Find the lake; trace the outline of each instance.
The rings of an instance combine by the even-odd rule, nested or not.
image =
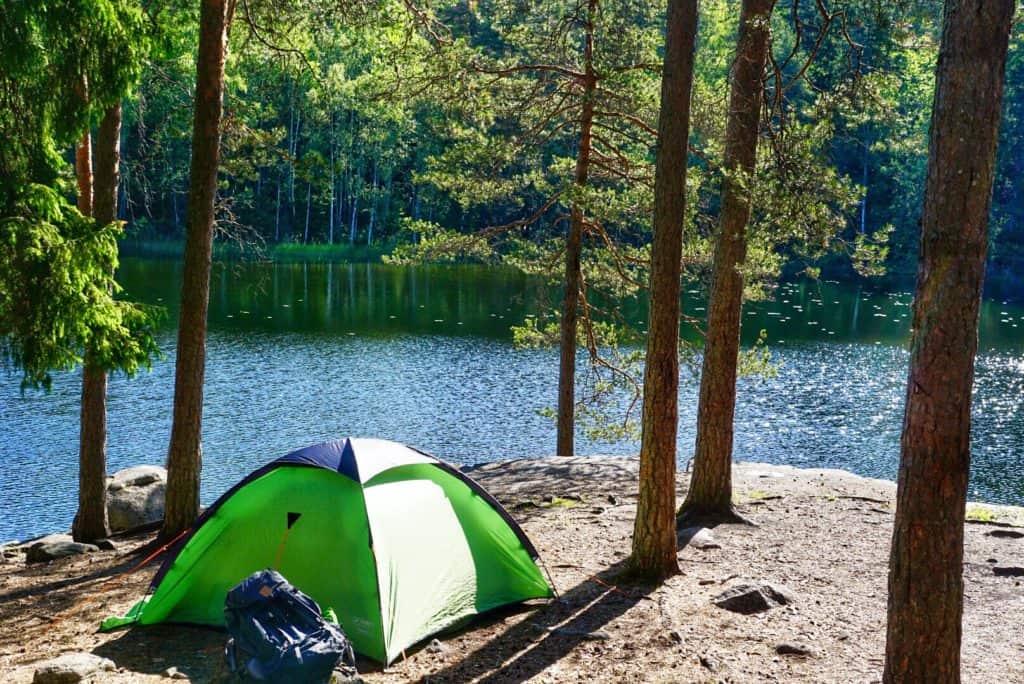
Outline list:
[[[208,503],[253,468],[297,448],[346,435],[379,436],[411,444],[457,464],[552,454],[555,440],[553,423],[538,413],[556,402],[557,356],[555,350],[516,350],[508,327],[537,312],[548,290],[516,272],[480,267],[396,267],[383,265],[216,263],[212,280],[204,433],[203,502]],[[748,304],[744,313],[744,340],[751,342],[763,328],[779,368],[777,378],[744,378],[738,391],[736,459],[846,469],[866,476],[895,478],[909,335],[910,295],[829,282],[799,282],[781,286],[773,300]],[[76,504],[79,376],[58,373],[51,392],[20,392],[17,375],[0,375],[0,542],[68,528]],[[1024,505],[1024,307],[996,300],[984,302],[975,394],[971,499]],[[118,276],[130,297],[169,309],[159,339],[167,357],[134,379],[111,378],[109,401],[109,470],[164,461],[171,422],[176,311],[181,265],[175,260],[125,258]],[[697,386],[691,371],[682,370],[679,457],[688,461],[693,451]],[[597,443],[577,437],[579,454],[635,454],[637,443]],[[684,306],[690,315],[702,316],[704,302],[689,288]],[[644,321],[642,307],[625,307],[630,321]]]

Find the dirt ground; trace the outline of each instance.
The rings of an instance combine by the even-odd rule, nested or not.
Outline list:
[[[561,598],[487,617],[426,647],[416,649],[384,671],[370,662],[359,663],[366,682],[871,682],[880,680],[884,645],[887,564],[895,485],[832,470],[808,470],[744,463],[734,469],[737,507],[758,526],[720,526],[711,531],[715,545],[682,539],[679,557],[682,573],[659,588],[616,584],[616,575],[628,553],[635,510],[636,460],[589,458],[521,460],[482,466],[470,472],[518,518],[545,560]],[[119,550],[32,566],[14,560],[0,565],[0,682],[31,682],[35,662],[69,651],[89,651],[113,660],[119,669],[102,681],[145,682],[162,680],[171,666],[194,681],[210,681],[220,671],[225,634],[213,630],[164,626],[101,634],[95,630],[101,618],[124,611],[143,594],[156,565],[122,576],[138,559],[125,554],[145,537],[125,541]],[[993,568],[1024,565],[1024,540],[1004,525],[1024,526],[1024,508],[970,506],[966,536],[963,665],[964,682],[1024,682],[1024,577],[997,575]],[[717,608],[709,599],[746,579],[785,585],[795,597],[793,603],[750,616]],[[779,655],[780,643],[795,643],[812,651],[810,655]]]

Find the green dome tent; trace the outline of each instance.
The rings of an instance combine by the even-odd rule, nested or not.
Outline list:
[[[357,652],[386,664],[392,662],[406,648],[473,615],[511,603],[554,595],[537,564],[538,553],[518,525],[492,496],[457,469],[414,449],[390,441],[352,438],[312,446],[287,455],[250,474],[216,501],[178,543],[154,578],[149,595],[133,607],[125,617],[104,621],[104,630],[135,623],[146,625],[165,622],[224,626],[223,605],[228,590],[254,572],[272,566],[326,609],[332,607]]]

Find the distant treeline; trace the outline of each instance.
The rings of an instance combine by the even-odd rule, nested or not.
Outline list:
[[[466,232],[516,221],[539,205],[545,179],[520,177],[494,190],[491,172],[514,173],[493,151],[521,140],[522,122],[508,124],[507,102],[486,121],[458,119],[468,94],[486,90],[488,74],[470,68],[476,54],[494,62],[523,63],[524,48],[515,31],[530,29],[528,16],[516,17],[512,2],[454,2],[438,14],[445,44],[462,46],[460,52],[443,53],[404,27],[409,17],[387,3],[370,19],[337,26],[313,16],[239,16],[265,31],[235,31],[229,64],[221,196],[221,224],[231,236],[271,243],[388,245],[416,239],[405,218]],[[825,26],[811,4],[786,1],[774,11],[774,65],[787,74],[806,65],[807,79],[779,92],[793,121],[828,114],[827,162],[840,178],[863,190],[863,198],[840,207],[850,237],[892,229],[886,263],[890,274],[906,276],[914,271],[940,21],[938,2],[844,2],[843,27]],[[181,240],[185,230],[194,67],[193,51],[169,49],[149,62],[136,94],[126,103],[120,212],[137,238]],[[1019,21],[1010,46],[992,217],[990,275],[1024,288],[1024,222],[1024,32]],[[735,0],[712,0],[702,5],[694,98],[693,166],[707,170],[720,153],[722,112],[739,3]],[[624,113],[654,125],[646,106],[657,99],[657,68],[638,72],[628,86],[637,111]],[[707,182],[693,218],[698,235],[715,224],[717,182]],[[655,12],[636,9],[633,31],[658,46],[663,18]],[[572,158],[574,136],[553,134],[541,143],[537,159]],[[843,255],[818,260],[832,276],[853,275]],[[182,13],[180,45],[194,45],[197,17]],[[636,164],[653,163],[652,140],[631,149]],[[429,66],[430,59],[452,59],[455,54],[461,63]],[[648,228],[637,224],[635,242],[643,245]],[[478,147],[476,155],[465,153],[470,136]],[[465,189],[480,184],[477,198]],[[762,155],[772,155],[771,144],[762,146]],[[484,97],[471,105],[487,109]],[[467,74],[481,80],[467,86]],[[451,180],[461,172],[463,185]]]

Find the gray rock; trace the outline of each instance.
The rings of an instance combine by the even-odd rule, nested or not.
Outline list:
[[[30,548],[50,543],[71,542],[73,541],[72,535],[65,533],[55,533],[28,540],[14,548],[22,553],[27,553]]]
[[[53,659],[41,663],[34,672],[33,684],[72,684],[83,681],[99,673],[115,671],[116,667],[113,661],[90,653],[79,652],[65,654]]]
[[[79,555],[100,550],[97,546],[70,541],[60,541],[55,542],[35,544],[29,548],[26,554],[26,562],[33,563],[46,562],[74,555]]]
[[[436,638],[432,639],[426,647],[427,652],[436,654],[443,653],[446,649],[445,645]]]
[[[163,519],[166,484],[166,470],[160,466],[143,465],[129,468],[119,471],[110,478],[107,485],[107,504],[109,524],[112,532],[120,532]]]
[[[692,527],[684,529],[680,532],[680,536],[686,546],[690,546],[702,550],[718,549],[722,548],[720,542],[719,544],[710,529],[701,527]]]
[[[1024,567],[1012,566],[995,566],[991,569],[996,576],[1009,577],[1024,577]]]
[[[711,599],[716,606],[723,609],[742,614],[752,614],[766,611],[772,608],[793,603],[794,595],[786,588],[780,585],[762,582],[760,583],[743,583],[733,586]]]
[[[775,650],[779,655],[810,656],[814,655],[813,649],[807,645],[799,642],[782,642],[776,645]]]
[[[182,672],[173,666],[164,671],[163,676],[172,679],[188,679],[188,675]]]

